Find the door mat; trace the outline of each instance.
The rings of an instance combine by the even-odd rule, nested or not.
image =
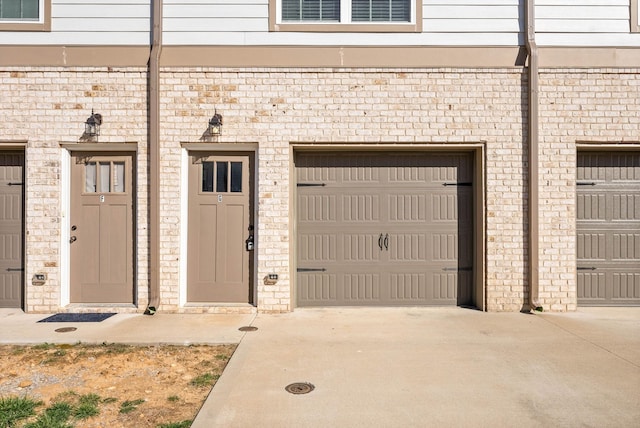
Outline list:
[[[61,313],[50,316],[39,321],[39,323],[46,322],[100,322],[116,314],[114,313]]]

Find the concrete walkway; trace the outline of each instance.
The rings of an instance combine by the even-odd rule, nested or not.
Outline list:
[[[119,314],[99,323],[36,323],[45,316],[0,309],[0,343],[117,343],[142,344],[241,343],[193,424],[195,428],[226,427],[500,427],[507,426],[530,427],[635,427],[640,426],[640,308],[584,308],[575,313],[557,314],[484,313],[460,308],[403,308],[393,309],[353,308],[345,309],[302,309],[284,315],[173,315],[160,313],[153,316]],[[314,384],[314,391],[303,395],[288,394],[284,387],[297,381]],[[245,333],[237,328],[253,324],[259,330]],[[55,328],[75,326],[74,332],[56,333]]]
[[[570,314],[492,314],[462,309],[299,309],[286,315],[259,315],[253,324],[259,329],[246,335],[195,421],[194,428],[227,427],[616,427],[640,427],[640,308],[608,309],[586,309]],[[293,382],[308,382],[316,387],[306,395],[291,395],[284,387]]]

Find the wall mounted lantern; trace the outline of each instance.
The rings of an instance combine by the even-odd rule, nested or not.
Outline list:
[[[94,113],[92,108],[92,113],[90,117],[86,120],[85,125],[85,135],[91,137],[95,137],[100,135],[100,127],[102,123],[102,115]]]
[[[223,123],[222,116],[216,111],[215,113],[209,121],[208,129],[209,133],[209,135],[214,136],[218,136],[222,134],[222,127]]]

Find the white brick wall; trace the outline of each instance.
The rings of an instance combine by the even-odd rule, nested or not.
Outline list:
[[[487,244],[488,298],[490,310],[521,310],[524,301],[526,264],[524,203],[526,195],[524,163],[526,156],[523,135],[524,100],[521,72],[510,69],[439,69],[435,70],[329,69],[263,69],[227,70],[196,68],[172,69],[162,71],[163,176],[163,189],[170,195],[178,191],[179,174],[170,166],[178,164],[181,141],[198,141],[215,109],[224,115],[224,133],[220,142],[257,142],[259,146],[258,279],[272,272],[280,274],[279,284],[270,286],[258,283],[258,309],[273,312],[292,310],[289,230],[292,212],[289,202],[290,142],[335,143],[451,143],[487,141],[487,233],[490,238]],[[168,289],[178,281],[179,233],[163,234],[167,244],[163,251],[163,269],[171,269],[171,274],[163,274],[163,288]],[[175,219],[179,214],[179,207],[163,203],[163,219]],[[178,223],[164,222],[163,231],[180,229]]]
[[[265,69],[168,68],[161,71],[161,264],[161,310],[184,312],[248,312],[253,308],[226,306],[180,307],[181,233],[181,142],[199,142],[215,109],[225,117],[222,143],[257,143],[258,190],[257,303],[259,311],[278,312],[292,310],[292,282],[289,273],[291,257],[290,157],[290,143],[348,144],[407,143],[419,145],[485,142],[486,229],[486,282],[487,308],[491,311],[518,311],[527,303],[527,105],[526,75],[519,69]],[[138,141],[137,178],[137,274],[138,311],[145,308],[148,294],[147,141],[147,78],[145,69],[67,68],[0,68],[0,83],[7,89],[0,101],[0,140],[27,140],[26,249],[27,311],[56,312],[60,301],[60,236],[63,220],[60,141],[77,141],[83,130],[83,123],[93,108],[105,117],[100,142]],[[609,142],[640,141],[640,70],[550,70],[542,70],[540,78],[540,292],[544,309],[562,311],[576,309],[575,246],[575,166],[576,140]],[[50,275],[46,286],[30,286],[30,277],[42,270]],[[265,285],[261,280],[269,273],[280,274],[277,285]]]
[[[541,300],[547,310],[576,310],[576,209],[575,205],[576,157],[576,142],[615,144],[626,142],[640,142],[640,69],[569,69],[561,70],[549,69],[541,71],[540,82],[540,229],[540,277]]]
[[[62,218],[68,208],[62,206],[61,158],[62,154],[61,142],[77,142],[84,131],[84,123],[93,108],[105,117],[99,142],[114,142],[135,141],[139,143],[137,173],[138,196],[136,204],[137,212],[137,251],[136,266],[139,306],[144,309],[147,299],[148,243],[147,230],[147,196],[145,192],[147,176],[147,108],[146,69],[33,67],[29,68],[0,68],[0,82],[4,90],[0,102],[0,140],[26,140],[26,184],[25,188],[26,242],[25,278],[26,288],[26,310],[30,312],[53,312],[59,309],[61,300],[60,249]],[[48,273],[48,282],[43,286],[31,286],[31,279],[36,272]]]

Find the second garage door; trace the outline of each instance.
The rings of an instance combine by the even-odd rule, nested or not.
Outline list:
[[[623,306],[640,305],[640,152],[584,152],[578,154],[577,183],[577,261],[578,304],[582,305]]]
[[[348,306],[465,305],[470,304],[473,272],[473,229],[472,225],[473,187],[473,156],[467,153],[383,152],[361,153],[300,153],[296,155],[297,205],[297,306]]]

